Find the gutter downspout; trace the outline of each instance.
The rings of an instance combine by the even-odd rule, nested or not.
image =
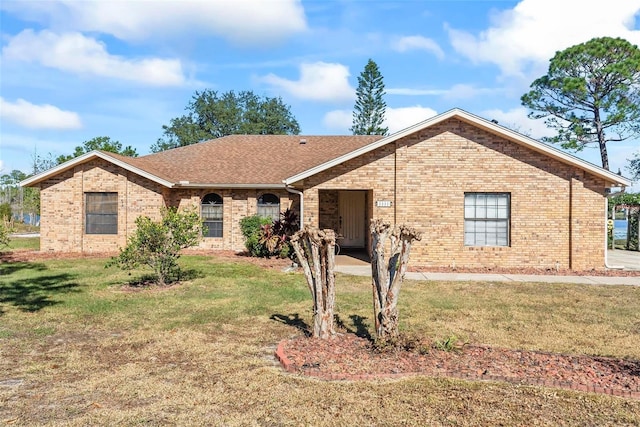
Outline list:
[[[304,227],[304,199],[303,192],[296,190],[292,188],[288,185],[285,185],[286,190],[290,193],[299,195],[300,199],[300,215],[299,228],[301,231]]]
[[[606,268],[611,269],[624,269],[624,266],[613,266],[608,264],[608,230],[607,226],[608,216],[608,197],[605,197],[605,208],[604,213],[605,211],[604,218],[605,230],[604,247],[604,264]]]

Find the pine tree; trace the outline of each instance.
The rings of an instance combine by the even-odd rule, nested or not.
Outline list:
[[[356,93],[357,97],[353,113],[353,122],[351,130],[354,135],[386,135],[388,132],[388,127],[382,127],[385,117],[386,104],[383,97],[385,95],[383,78],[376,63],[370,58],[363,71],[358,78],[358,87]]]

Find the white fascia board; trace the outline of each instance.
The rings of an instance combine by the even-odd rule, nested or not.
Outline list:
[[[170,188],[174,187],[174,183],[170,182],[120,160],[112,157],[100,151],[95,150],[63,163],[55,167],[26,179],[19,183],[20,186],[25,187],[42,181],[72,168],[77,165],[85,162],[97,157],[114,164],[124,169],[146,178],[150,180]]]
[[[224,189],[264,189],[285,188],[285,185],[282,183],[266,184],[235,184],[207,183],[179,183],[175,184],[173,188],[201,188]]]
[[[484,129],[491,133],[496,134],[535,151],[556,159],[564,163],[576,166],[617,185],[631,186],[631,180],[592,164],[569,154],[563,151],[511,130],[490,121],[457,108],[455,108],[411,126],[354,151],[285,179],[282,183],[289,185],[314,175],[390,143],[454,117]]]
[[[383,138],[370,144],[355,150],[351,152],[302,172],[298,174],[283,180],[284,185],[288,185],[309,177],[354,158],[372,151],[406,136],[449,118],[457,112],[462,110],[453,109],[439,115],[435,116]]]
[[[628,186],[633,185],[631,180],[586,161],[559,149],[531,138],[482,118],[467,112],[462,111],[458,118],[464,121],[485,129],[490,132],[506,138],[535,151],[546,155],[567,164],[578,167],[617,185]]]

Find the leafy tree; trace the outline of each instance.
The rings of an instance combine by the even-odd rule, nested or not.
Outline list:
[[[38,174],[48,170],[58,165],[59,163],[53,156],[53,154],[49,152],[49,153],[45,155],[41,155],[36,152],[32,156],[32,175]]]
[[[9,245],[10,241],[9,237],[9,233],[11,232],[8,225],[4,221],[0,221],[0,247],[5,247]]]
[[[531,90],[521,97],[522,104],[532,110],[528,117],[536,119],[545,118],[546,125],[557,130],[558,135],[544,139],[549,142],[559,143],[565,148],[579,151],[590,144],[597,143],[600,149],[603,168],[609,169],[609,164],[606,144],[610,141],[621,141],[640,134],[640,51],[638,47],[621,38],[602,37],[594,39],[556,53],[551,60],[547,74],[535,80],[531,85]]]
[[[35,188],[24,188],[19,186],[20,181],[25,179],[29,176],[20,170],[13,170],[8,174],[0,175],[1,197],[2,201],[9,204],[12,212],[16,212],[20,220],[23,221],[25,212],[32,218],[40,211],[40,206],[39,189]]]
[[[145,216],[141,216],[136,219],[136,230],[124,249],[120,249],[119,255],[111,259],[107,266],[115,265],[125,270],[131,270],[145,264],[153,270],[157,284],[162,286],[177,277],[180,271],[177,261],[180,256],[180,250],[197,245],[202,235],[203,224],[197,209],[186,210],[179,213],[176,208],[163,208],[161,221],[154,221]]]
[[[251,91],[244,91],[237,93],[231,91],[221,94],[216,91],[208,89],[201,92],[196,91],[186,108],[187,114],[170,120],[170,125],[163,125],[164,135],[151,148],[152,152],[157,152],[188,145],[233,134],[273,135],[299,134],[300,130],[298,122],[292,114],[288,105],[284,104],[281,98],[260,97]]]
[[[388,127],[382,127],[385,117],[386,104],[383,97],[385,95],[383,78],[376,63],[370,58],[363,71],[358,78],[358,87],[356,91],[357,98],[354,106],[352,127],[350,129],[354,135],[386,135],[388,132]]]
[[[118,141],[112,141],[110,137],[106,136],[99,136],[83,142],[83,145],[75,147],[74,153],[71,155],[62,155],[56,158],[56,163],[60,164],[95,150],[100,150],[120,154],[125,156],[134,157],[138,156],[137,150],[130,146],[122,147],[122,144]]]
[[[640,151],[639,151],[635,153],[633,158],[628,160],[629,161],[629,165],[627,168],[631,174],[631,178],[635,180],[636,181],[640,181]]]

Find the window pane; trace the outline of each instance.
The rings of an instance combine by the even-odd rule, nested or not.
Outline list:
[[[206,229],[205,234],[204,232],[205,237],[223,237],[223,225],[222,221],[204,221],[204,225]]]
[[[117,193],[108,192],[110,193],[85,193],[85,234],[117,234],[118,228],[118,220],[117,216],[118,206]]]
[[[475,218],[486,218],[486,206],[483,202],[483,204],[476,205],[475,216]]]
[[[208,220],[223,220],[223,207],[219,205],[202,205],[202,215],[203,219]]]
[[[465,218],[474,218],[475,211],[475,207],[473,206],[465,206]]]
[[[465,219],[464,226],[464,244],[468,246],[508,246],[509,224],[509,193],[465,193],[464,212]]]
[[[203,197],[201,207],[201,215],[205,229],[203,233],[203,237],[222,237],[223,233],[223,198],[219,195],[215,193],[209,193]]]
[[[266,193],[259,197],[257,207],[257,214],[260,216],[270,218],[275,221],[280,218],[280,201],[278,197],[274,194]]]

